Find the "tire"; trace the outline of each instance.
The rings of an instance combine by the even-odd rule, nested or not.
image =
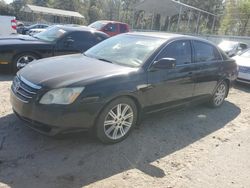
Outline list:
[[[214,93],[214,94],[209,102],[209,106],[213,108],[217,108],[223,105],[224,102],[229,90],[229,88],[228,84],[224,81],[222,81],[217,87]]]
[[[134,102],[129,98],[125,97],[121,97],[121,98],[116,99],[111,102],[103,109],[98,118],[96,125],[96,135],[98,139],[102,142],[106,144],[111,144],[120,142],[126,138],[134,127],[137,121],[138,113],[137,107],[136,106]]]
[[[23,68],[24,67],[29,63],[34,60],[37,60],[38,58],[35,54],[31,53],[23,53],[18,55],[14,58],[13,63],[13,71],[16,72]]]

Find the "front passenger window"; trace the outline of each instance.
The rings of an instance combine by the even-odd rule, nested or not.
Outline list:
[[[177,41],[173,42],[166,47],[163,51],[158,57],[158,61],[159,60],[163,58],[172,58],[176,59],[176,64],[179,65],[190,64],[192,60],[191,50],[191,46],[190,41],[186,40],[182,40],[184,41]]]

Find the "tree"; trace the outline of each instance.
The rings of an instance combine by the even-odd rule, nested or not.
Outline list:
[[[250,1],[246,0],[229,0],[228,2],[227,0],[226,6],[225,13],[222,19],[222,21],[220,29],[220,34],[241,35],[241,36],[248,35],[250,32],[249,24],[250,16]]]

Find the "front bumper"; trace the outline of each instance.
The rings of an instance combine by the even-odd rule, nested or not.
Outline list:
[[[97,117],[103,105],[102,103],[86,103],[80,102],[75,104],[63,106],[61,105],[42,105],[34,101],[26,103],[17,98],[11,89],[11,94],[10,98],[13,110],[18,117],[28,123],[27,125],[33,129],[39,132],[47,135],[52,136],[63,133],[72,132],[83,130],[87,130],[91,128],[94,124]]]

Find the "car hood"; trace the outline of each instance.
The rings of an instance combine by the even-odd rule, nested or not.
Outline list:
[[[4,36],[0,37],[0,45],[8,45],[25,44],[50,44],[44,41],[39,40],[33,37],[26,35],[10,35],[8,36]]]
[[[40,60],[31,63],[17,73],[19,75],[30,82],[37,85],[50,88],[56,88],[69,86],[75,84],[84,84],[101,79],[116,76],[116,75],[129,74],[130,72],[137,71],[137,69],[118,65],[110,63],[87,57],[81,54],[76,54],[74,55],[70,55],[54,57]]]
[[[250,67],[250,58],[243,57],[239,56],[237,56],[233,57],[233,58],[239,66],[241,66]]]

